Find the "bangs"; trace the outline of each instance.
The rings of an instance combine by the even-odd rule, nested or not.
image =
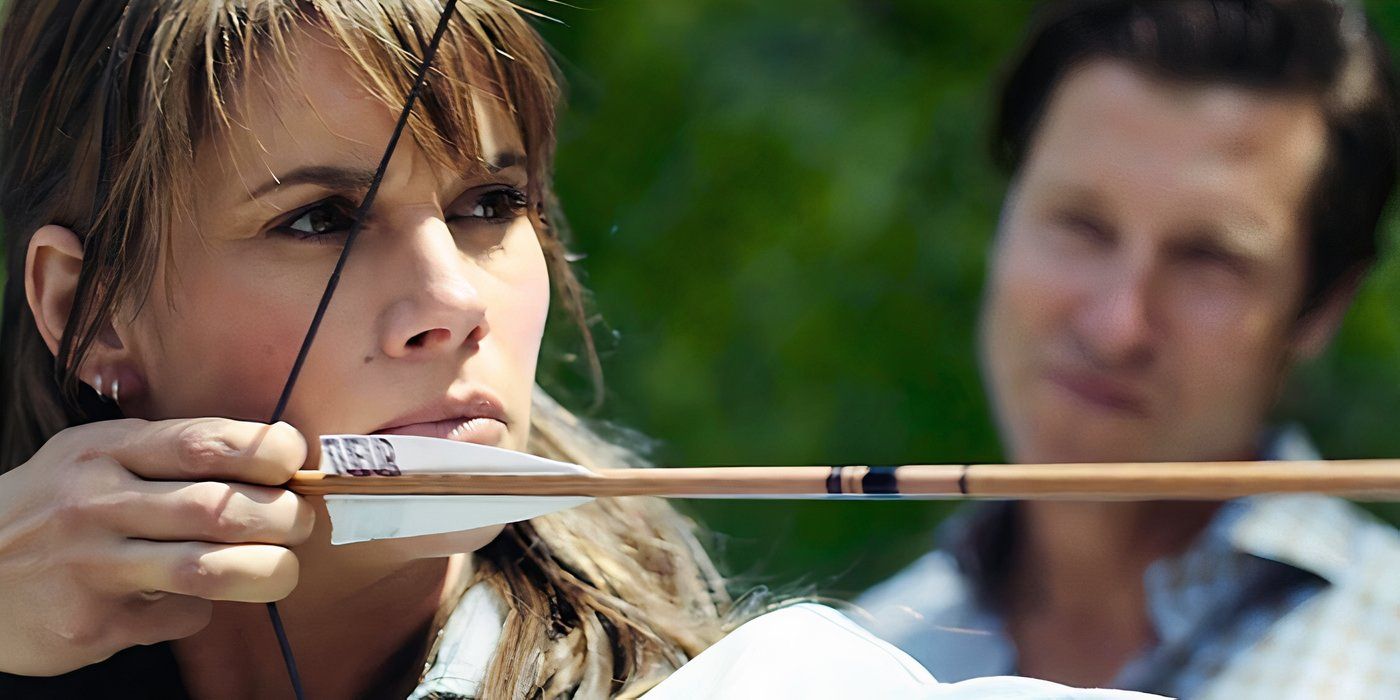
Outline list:
[[[510,2],[475,1],[459,2],[420,98],[421,109],[416,109],[409,122],[412,135],[429,156],[444,164],[465,159],[480,159],[479,128],[473,97],[497,101],[513,118],[532,157],[542,144],[552,144],[553,111],[557,93],[552,64],[539,37],[520,15],[522,9]],[[292,73],[294,57],[285,50],[287,29],[304,31],[308,24],[322,29],[345,52],[362,87],[396,114],[402,106],[441,11],[436,2],[407,0],[389,4],[316,0],[297,5],[291,21],[271,21],[261,43],[272,48],[270,54],[280,73]]]
[[[344,53],[356,83],[394,114],[401,110],[442,9],[432,0],[404,0],[369,3],[347,0],[207,0],[203,2],[171,2],[159,27],[150,33],[148,109],[163,127],[151,150],[171,157],[157,172],[189,173],[193,167],[193,153],[202,136],[236,128],[242,80],[255,67],[262,76],[294,75],[298,59],[291,47],[295,33],[315,32]],[[554,141],[555,108],[559,95],[554,66],[539,37],[522,15],[534,13],[504,0],[459,1],[408,125],[409,135],[436,166],[461,170],[463,162],[484,168],[474,98],[494,101],[511,117],[524,145],[531,201],[547,202]],[[172,210],[188,202],[187,178],[174,178],[165,190],[173,194]],[[187,78],[185,95],[178,95],[176,76]]]

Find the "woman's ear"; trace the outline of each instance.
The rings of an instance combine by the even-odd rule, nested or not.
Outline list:
[[[82,243],[76,234],[68,228],[52,224],[41,227],[30,239],[25,266],[25,285],[27,300],[41,335],[52,354],[57,355],[72,310],[79,279],[83,257]]]
[[[72,313],[83,262],[83,246],[77,235],[69,229],[58,225],[46,225],[35,232],[29,243],[25,266],[25,286],[27,300],[40,334],[51,353],[57,356]],[[114,402],[135,399],[139,402],[145,387],[144,377],[132,363],[130,352],[110,323],[97,337],[85,354],[84,366],[76,368],[79,378],[94,389],[100,397]]]

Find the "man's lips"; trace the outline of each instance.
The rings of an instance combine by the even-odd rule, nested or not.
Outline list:
[[[1119,381],[1108,379],[1093,373],[1058,371],[1050,371],[1047,376],[1050,383],[1080,401],[1102,410],[1139,416],[1146,416],[1148,407],[1146,398],[1141,393]]]

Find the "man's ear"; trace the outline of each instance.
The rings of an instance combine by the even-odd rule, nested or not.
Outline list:
[[[28,303],[44,342],[53,354],[57,355],[72,310],[83,259],[82,243],[76,234],[68,228],[52,224],[41,227],[30,239],[25,265],[25,288]]]
[[[1309,311],[1298,320],[1293,341],[1293,357],[1298,360],[1314,359],[1324,352],[1336,334],[1359,289],[1365,271],[1357,271],[1348,274],[1333,286],[1316,307]]]

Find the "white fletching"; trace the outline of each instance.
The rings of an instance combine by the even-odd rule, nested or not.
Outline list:
[[[455,532],[526,520],[588,503],[588,497],[445,495],[363,495],[335,494],[324,497],[332,523],[332,544]],[[353,476],[437,473],[482,474],[587,474],[587,470],[581,466],[503,449],[443,439],[400,435],[334,435],[321,437],[322,456],[320,472]]]

